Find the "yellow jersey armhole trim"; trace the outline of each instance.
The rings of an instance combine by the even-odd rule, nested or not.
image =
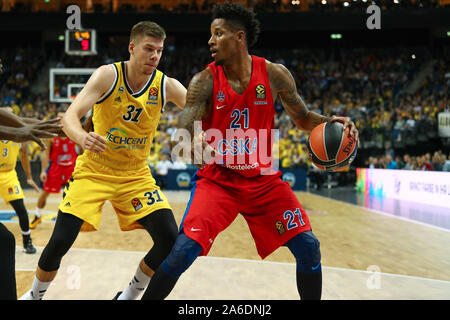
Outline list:
[[[113,84],[107,93],[100,98],[101,99],[97,101],[96,104],[99,104],[105,101],[112,93],[116,87],[118,82],[119,75],[118,74],[118,70],[116,64],[111,64],[114,66],[115,74],[115,80]]]

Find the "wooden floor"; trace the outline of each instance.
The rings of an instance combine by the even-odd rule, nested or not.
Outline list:
[[[450,232],[372,212],[363,208],[307,193],[298,192],[298,197],[309,215],[314,232],[321,243],[323,274],[323,299],[450,299]],[[231,226],[217,237],[208,257],[200,257],[180,279],[168,299],[261,299],[284,300],[299,299],[295,282],[295,266],[294,259],[286,248],[279,249],[263,261],[259,257],[244,218],[238,216]],[[46,294],[45,299],[111,299],[116,292],[125,288],[133,275],[140,260],[152,245],[152,240],[144,230],[121,232],[111,205],[106,203],[99,232],[80,233],[73,247],[63,259],[58,275]],[[22,252],[20,228],[17,222],[4,223],[16,235],[16,273],[18,296],[22,295],[31,287],[38,259],[51,234],[54,224],[50,219],[41,224],[32,233],[33,241],[38,250],[37,254],[29,255]],[[189,196],[187,192],[164,192],[172,204],[178,225],[182,218]],[[25,190],[25,203],[31,217],[34,210],[37,196],[36,192]],[[48,220],[56,211],[60,195],[51,195],[45,209],[49,211]],[[1,202],[0,210],[6,210],[11,208]]]

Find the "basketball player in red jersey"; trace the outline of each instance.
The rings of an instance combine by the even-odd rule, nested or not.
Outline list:
[[[44,151],[41,161],[41,169],[40,180],[44,183],[42,192],[39,196],[34,219],[30,224],[30,229],[35,229],[42,220],[41,213],[46,204],[47,199],[50,193],[59,193],[63,185],[65,185],[71,176],[75,166],[75,162],[78,154],[76,148],[76,143],[71,140],[67,137],[56,137],[51,140],[48,140],[49,144],[47,150]],[[57,117],[62,119],[64,115],[64,112],[59,112]]]
[[[353,122],[347,117],[326,117],[308,110],[297,91],[295,82],[288,69],[283,66],[249,54],[247,49],[256,42],[259,26],[254,13],[239,3],[228,3],[213,8],[213,19],[211,26],[210,50],[215,61],[204,70],[193,77],[188,89],[186,106],[180,118],[180,125],[194,134],[194,121],[201,121],[205,139],[216,151],[215,163],[207,163],[196,172],[195,182],[176,242],[171,252],[160,266],[148,286],[142,299],[164,299],[171,291],[180,275],[188,268],[199,255],[207,255],[217,235],[231,224],[239,212],[246,219],[259,254],[263,259],[281,246],[287,246],[296,258],[297,266],[296,274],[298,291],[301,299],[320,299],[322,288],[321,257],[319,242],[312,232],[308,217],[289,185],[281,180],[281,173],[272,169],[273,161],[263,161],[264,150],[268,150],[268,158],[271,158],[272,141],[270,132],[274,127],[274,101],[279,96],[285,109],[299,129],[309,131],[322,122],[340,120],[356,140],[358,133]]]

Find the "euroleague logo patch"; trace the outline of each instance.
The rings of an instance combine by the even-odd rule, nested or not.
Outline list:
[[[256,90],[256,99],[265,99],[266,97],[266,90],[264,85],[262,84],[258,84],[256,87],[255,92]]]
[[[151,100],[157,100],[158,94],[159,91],[157,87],[151,87],[149,90],[149,94],[148,99]]]
[[[133,198],[131,201],[132,206],[134,207],[135,211],[137,211],[143,207],[141,201],[137,198]]]
[[[285,233],[285,231],[286,231],[284,226],[282,222],[281,221],[277,221],[275,224],[275,226],[280,236],[281,235]]]

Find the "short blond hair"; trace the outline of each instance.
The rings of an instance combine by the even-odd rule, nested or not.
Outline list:
[[[154,22],[150,21],[141,21],[133,26],[130,36],[130,42],[138,42],[144,36],[150,36],[155,38],[164,40],[166,38],[166,34],[164,29],[161,26]]]

